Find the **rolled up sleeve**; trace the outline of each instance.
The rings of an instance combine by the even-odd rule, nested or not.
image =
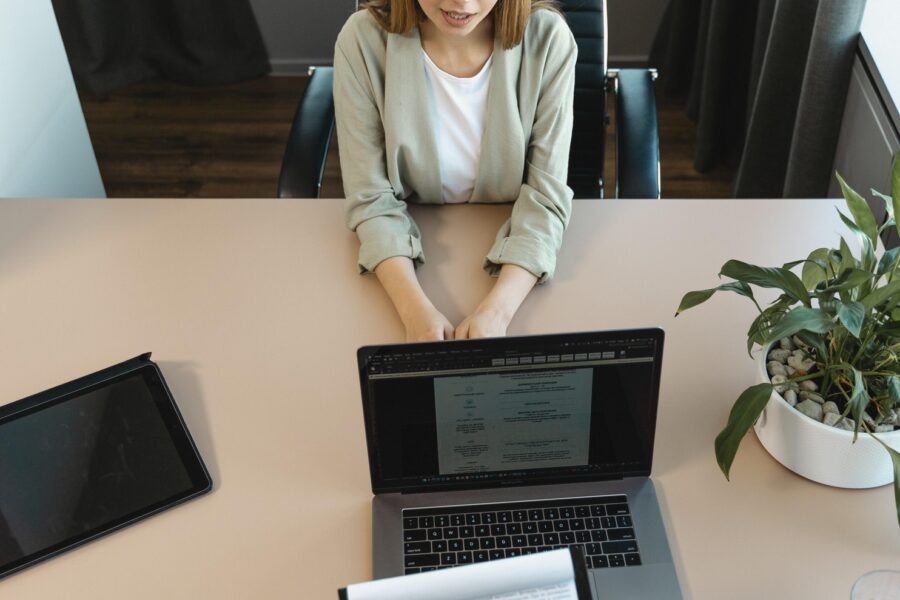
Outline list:
[[[361,53],[351,36],[341,35],[335,47],[334,75],[334,98],[342,177],[346,202],[345,218],[347,226],[357,234],[360,242],[358,265],[360,273],[372,272],[381,261],[394,256],[407,256],[417,264],[424,262],[419,229],[408,213],[406,202],[398,198],[386,173],[384,131],[381,116]],[[345,49],[344,44],[351,46]]]
[[[552,32],[531,136],[526,157],[526,175],[514,205],[510,219],[502,226],[484,262],[484,269],[492,275],[498,275],[503,264],[515,264],[536,275],[539,284],[550,280],[555,272],[556,260],[571,213],[573,192],[567,185],[568,159],[572,130],[575,65],[577,54],[577,47],[568,26],[562,20]]]

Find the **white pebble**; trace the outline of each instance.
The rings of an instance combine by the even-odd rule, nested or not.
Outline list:
[[[793,343],[790,338],[785,337],[781,339],[779,343],[781,348],[785,350],[792,351],[795,347]]]
[[[797,402],[797,393],[792,389],[787,389],[781,394],[787,403],[791,406],[796,406]]]
[[[781,363],[777,361],[770,361],[766,364],[770,375],[779,375],[786,376],[787,372],[785,366]]]
[[[783,363],[785,363],[787,359],[791,354],[790,350],[778,348],[773,350],[769,353],[768,357],[770,360],[774,360]]]
[[[889,424],[883,424],[876,427],[875,430],[876,433],[884,433],[891,432],[894,430],[894,426]]]
[[[830,426],[835,426],[842,419],[841,415],[836,413],[830,412],[825,412],[824,417],[823,424]]]
[[[828,401],[823,404],[823,409],[825,413],[836,414],[841,414],[836,403],[832,401]]]
[[[814,392],[818,390],[818,386],[814,381],[810,380],[805,380],[799,383],[800,390],[802,390]]]
[[[785,384],[787,382],[787,378],[782,375],[776,375],[771,378],[771,382],[774,386],[776,392],[780,393],[784,392],[787,387]]]
[[[822,406],[810,400],[804,400],[797,405],[796,409],[802,413],[815,420],[821,422],[824,414]]]
[[[811,400],[821,405],[824,404],[825,401],[823,397],[813,392],[805,391],[801,391],[799,394],[799,398],[803,400]]]

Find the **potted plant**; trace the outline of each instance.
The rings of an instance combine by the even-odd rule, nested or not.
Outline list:
[[[878,238],[885,229],[898,227],[896,216],[900,216],[900,157],[892,170],[892,198],[871,190],[885,202],[888,218],[880,226],[866,201],[838,175],[850,216],[838,211],[842,220],[859,242],[860,255],[855,257],[843,236],[837,248],[817,248],[806,258],[775,267],[760,267],[731,259],[723,265],[720,274],[733,280],[713,288],[686,293],[675,315],[704,302],[718,291],[730,291],[749,298],[760,312],[748,329],[747,351],[760,346],[758,360],[761,382],[746,389],[734,403],[726,425],[714,441],[717,461],[727,479],[739,444],[753,425],[761,442],[774,457],[795,472],[822,483],[844,487],[872,487],[894,481],[898,520],[900,524],[900,309],[900,248],[878,252]],[[780,295],[764,309],[756,300],[751,286],[780,290]]]

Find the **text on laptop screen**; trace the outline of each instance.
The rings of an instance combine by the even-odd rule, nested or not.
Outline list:
[[[661,359],[662,332],[658,330],[627,331],[391,346],[373,349],[360,361],[373,482],[376,491],[418,488],[446,488],[488,485],[570,481],[650,474]]]

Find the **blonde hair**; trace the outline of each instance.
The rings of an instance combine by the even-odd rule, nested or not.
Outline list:
[[[501,42],[504,49],[509,49],[518,45],[522,41],[529,16],[536,10],[547,9],[561,14],[554,0],[498,0],[493,10],[495,35]],[[419,6],[417,0],[367,0],[361,3],[360,9],[366,9],[372,14],[381,27],[390,33],[407,33],[415,27],[419,21],[426,18]]]

